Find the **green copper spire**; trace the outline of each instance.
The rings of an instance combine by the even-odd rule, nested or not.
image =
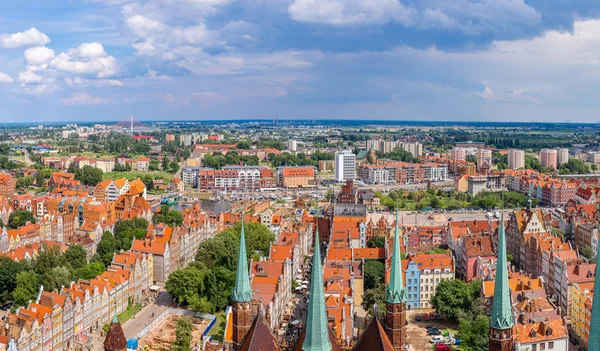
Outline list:
[[[312,268],[310,286],[310,291],[307,314],[305,338],[302,345],[302,350],[307,351],[332,351],[332,346],[329,337],[329,330],[324,293],[324,286],[322,277],[323,271],[321,262],[320,245],[318,229],[318,219],[317,217],[316,232],[314,242],[314,251],[312,263]]]
[[[399,227],[398,208],[396,208],[396,220],[394,238],[392,260],[391,265],[390,280],[386,288],[386,302],[396,304],[404,302],[406,297],[403,285],[403,278],[401,260],[401,256],[399,240]]]
[[[117,316],[116,309],[114,315],[114,316],[112,320],[112,323],[119,323],[119,321]]]
[[[600,287],[594,289],[591,316],[591,321],[589,334],[588,339],[588,350],[593,351],[600,350]],[[600,277],[600,264],[597,264],[595,270],[595,277]],[[600,245],[598,245],[597,252],[597,258],[600,257]]]
[[[243,213],[242,215],[242,224],[240,236],[240,245],[238,253],[238,260],[237,265],[235,286],[232,293],[232,297],[233,301],[240,302],[248,302],[252,301],[252,290],[250,286],[249,271],[247,261],[246,247],[245,240],[244,228]]]
[[[492,328],[502,330],[512,328],[514,324],[514,317],[512,312],[508,279],[507,257],[504,221],[504,214],[503,201],[502,204],[502,212],[500,220],[498,240],[498,255],[494,288],[494,297],[492,309],[490,317],[490,325]]]

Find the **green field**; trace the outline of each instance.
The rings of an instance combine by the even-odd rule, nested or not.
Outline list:
[[[221,312],[215,313],[217,320],[212,328],[208,334],[210,336],[215,340],[220,341],[222,342],[224,337],[226,320],[225,319],[225,314],[223,311],[219,311]]]
[[[125,177],[129,180],[133,180],[142,177],[146,175],[151,175],[153,179],[160,178],[164,179],[166,183],[170,182],[173,177],[172,173],[161,171],[126,171],[122,172],[109,172],[103,173],[103,180],[112,179],[117,179]]]

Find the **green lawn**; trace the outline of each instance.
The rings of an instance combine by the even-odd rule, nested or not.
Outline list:
[[[141,177],[145,175],[150,175],[154,178],[159,177],[165,180],[166,183],[170,182],[173,177],[172,173],[161,171],[126,171],[122,172],[109,172],[103,173],[103,180],[112,179],[117,179],[125,177],[129,180],[133,180]]]
[[[215,314],[217,318],[216,322],[208,334],[210,336],[215,340],[222,342],[224,337],[226,321],[224,311],[219,311],[221,312],[215,313]]]
[[[117,317],[122,326],[122,324],[123,324],[140,311],[141,311],[142,307],[142,306],[138,304],[127,307],[127,310],[118,315]],[[107,333],[110,326],[110,322],[109,324],[105,324],[103,327],[104,332]]]
[[[118,315],[119,322],[122,324],[124,323],[140,311],[141,311],[142,307],[140,304],[136,304],[131,306],[127,308],[127,310]]]

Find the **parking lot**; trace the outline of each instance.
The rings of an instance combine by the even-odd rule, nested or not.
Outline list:
[[[410,351],[428,351],[432,349],[432,344],[429,342],[432,337],[431,335],[427,335],[427,325],[437,326],[442,333],[447,330],[450,332],[450,335],[455,335],[457,326],[456,323],[453,323],[436,320],[424,321],[426,320],[416,321],[415,317],[429,311],[430,310],[419,310],[417,311],[407,311],[407,318],[409,323],[407,327],[407,337]]]

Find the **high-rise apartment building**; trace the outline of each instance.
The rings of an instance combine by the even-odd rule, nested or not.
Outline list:
[[[557,163],[558,155],[557,150],[553,149],[542,149],[540,153],[540,161],[542,166],[557,169]]]
[[[452,159],[456,162],[459,161],[466,161],[466,153],[467,149],[458,147],[456,147],[451,150]]]
[[[515,149],[509,149],[508,154],[508,165],[509,169],[516,170],[523,168],[524,168],[525,164],[524,163],[524,152],[523,150]]]
[[[559,148],[557,150],[557,154],[558,158],[557,160],[558,166],[568,163],[569,157],[569,149],[567,148]]]
[[[482,172],[482,170],[487,170],[489,171],[492,167],[492,151],[489,149],[479,148],[477,154],[477,170],[478,172]]]
[[[342,182],[348,180],[354,180],[356,175],[356,157],[351,150],[343,150],[335,152],[335,181]]]

